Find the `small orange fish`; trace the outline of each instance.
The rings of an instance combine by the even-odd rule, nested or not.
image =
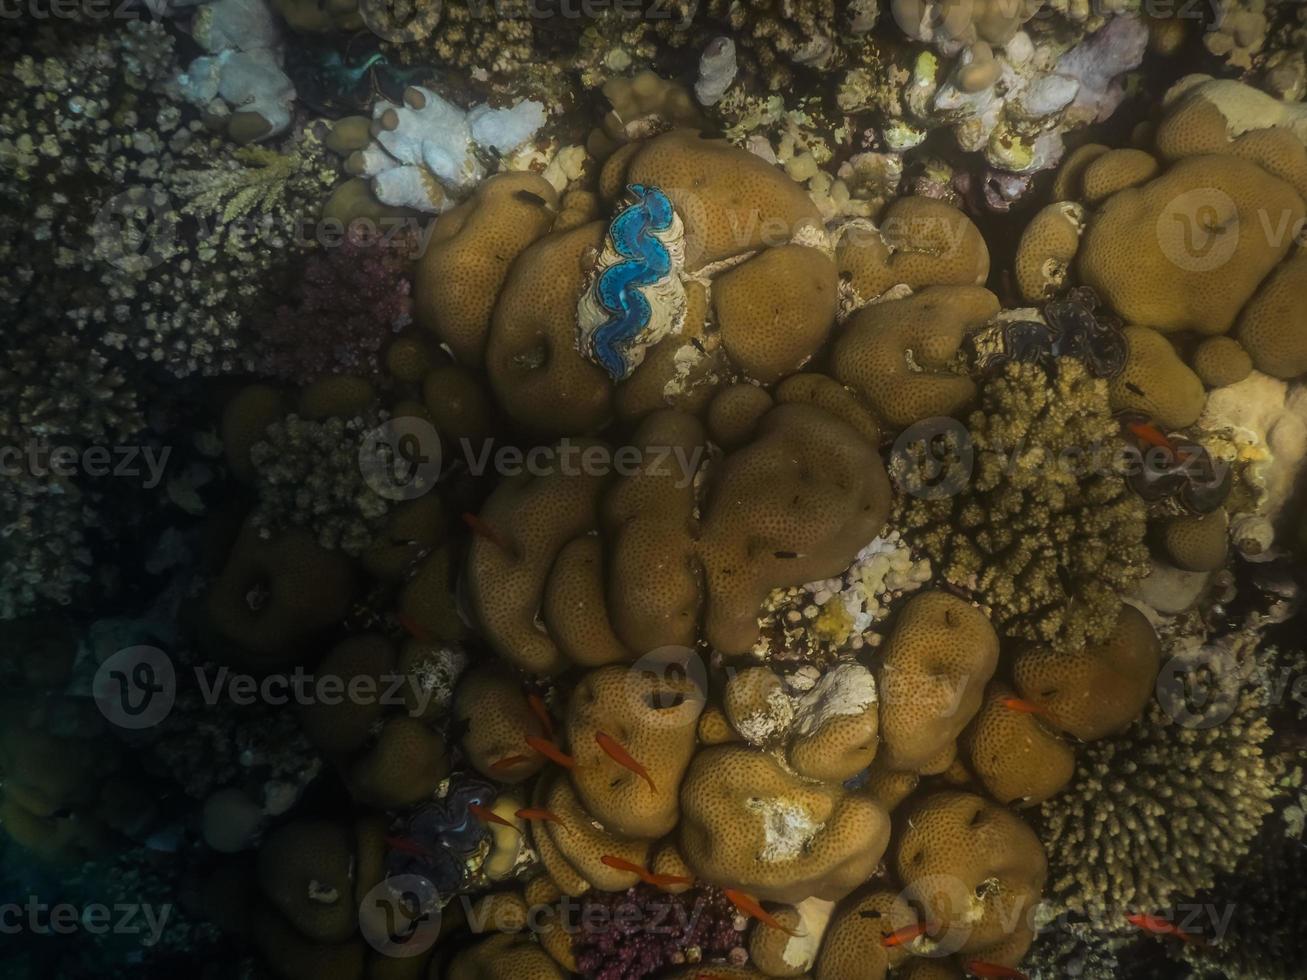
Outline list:
[[[386,836],[384,840],[387,846],[394,850],[407,854],[420,857],[430,856],[430,851],[413,840],[405,837]]]
[[[1149,422],[1132,421],[1125,424],[1129,432],[1141,441],[1158,448],[1174,449],[1172,442],[1160,428],[1154,424]]]
[[[576,765],[575,758],[565,753],[552,741],[532,735],[526,737],[525,741],[531,748],[567,769],[574,769]]]
[[[601,856],[601,863],[613,869],[637,875],[642,881],[655,887],[662,888],[683,884],[688,885],[693,883],[693,879],[688,877],[666,874],[657,874],[637,864],[615,856],[606,854]]]
[[[772,928],[785,932],[792,937],[798,937],[800,933],[786,927],[774,916],[766,911],[756,899],[746,893],[733,889],[725,888],[722,894],[738,909],[746,915],[755,919]]]
[[[891,948],[907,944],[924,934],[928,931],[928,924],[924,922],[919,922],[898,929],[884,936],[882,940],[882,945],[887,948]]]
[[[1000,703],[1005,707],[1017,713],[1032,714],[1048,717],[1049,713],[1047,709],[1032,702],[1013,696],[1001,698]]]
[[[491,771],[501,772],[514,767],[522,763],[530,761],[530,757],[523,754],[512,754],[501,758],[490,765]]]
[[[543,808],[523,808],[516,811],[515,815],[524,820],[537,820],[550,821],[561,824],[561,819],[550,810]]]
[[[642,778],[653,792],[657,791],[654,782],[646,769],[638,761],[634,759],[618,741],[606,733],[601,731],[595,734],[595,739],[600,748],[611,758],[620,765]]]
[[[506,541],[493,527],[476,515],[470,512],[464,512],[461,516],[463,521],[475,535],[479,536],[494,544],[506,553],[511,553],[513,550]]]
[[[402,612],[396,613],[396,619],[400,626],[411,636],[421,642],[429,642],[432,637],[429,630],[410,616]]]
[[[554,733],[553,720],[543,699],[538,694],[532,693],[527,695],[527,701],[532,711],[540,722],[548,739],[554,739]]]
[[[1001,980],[1027,980],[1026,974],[1009,967],[977,959],[969,959],[964,964],[964,968],[975,976],[985,978],[1001,978]]]
[[[515,831],[519,830],[515,825],[489,808],[479,804],[469,804],[468,809],[471,813],[483,822],[498,824],[509,828]]]
[[[1205,939],[1200,936],[1187,932],[1174,923],[1163,917],[1138,913],[1125,916],[1127,921],[1144,931],[1157,936],[1169,936],[1178,938],[1185,942],[1200,945],[1205,945]]]

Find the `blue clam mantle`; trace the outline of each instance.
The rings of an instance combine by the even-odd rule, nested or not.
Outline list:
[[[618,212],[609,226],[594,272],[578,304],[578,346],[581,352],[604,368],[615,381],[627,378],[642,361],[647,349],[669,334],[679,332],[685,319],[686,297],[680,275],[684,262],[684,228],[666,195],[656,187],[634,184],[627,187],[630,202]]]

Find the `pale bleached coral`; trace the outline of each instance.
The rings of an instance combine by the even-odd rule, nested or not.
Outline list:
[[[207,53],[195,59],[175,81],[181,96],[223,123],[225,131],[240,143],[265,140],[285,133],[291,126],[296,87],[282,69],[281,39],[277,21],[266,0],[214,0],[199,7],[192,26],[192,37]]]
[[[834,658],[842,652],[878,646],[890,606],[899,598],[920,588],[931,578],[931,561],[914,553],[893,529],[877,537],[859,552],[849,567],[840,576],[772,592],[763,607],[761,619],[762,636],[752,650],[753,655],[777,664],[819,662]]]
[[[927,53],[919,57],[905,96],[910,109],[923,127],[949,126],[963,150],[982,153],[988,165],[1002,172],[1029,174],[1057,165],[1062,155],[1064,133],[1108,118],[1125,96],[1121,77],[1141,64],[1147,41],[1147,27],[1135,16],[1116,16],[1094,33],[1029,33],[1019,30],[993,46],[981,39],[964,47],[939,81],[936,57]]]
[[[510,107],[494,108],[484,103],[466,111],[429,89],[413,85],[405,90],[402,105],[380,100],[373,106],[373,143],[351,155],[346,164],[350,173],[371,178],[374,195],[384,204],[430,212],[442,212],[467,193],[487,174],[481,157],[488,152],[508,154],[526,142],[546,122],[543,104],[523,99]]]

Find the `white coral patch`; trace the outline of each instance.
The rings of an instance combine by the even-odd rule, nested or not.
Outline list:
[[[795,860],[806,851],[816,835],[824,829],[824,822],[814,820],[808,810],[800,804],[781,798],[766,798],[754,797],[745,801],[745,809],[761,818],[764,837],[762,848],[756,857],[767,864]]]
[[[795,730],[799,736],[811,736],[817,733],[831,720],[839,717],[860,715],[877,702],[877,694],[874,676],[865,666],[855,662],[844,662],[836,665],[819,680],[814,687],[800,698],[795,707]]]

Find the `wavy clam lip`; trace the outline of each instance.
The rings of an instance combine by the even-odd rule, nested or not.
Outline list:
[[[631,183],[626,190],[632,202],[617,213],[609,225],[589,281],[577,305],[577,347],[583,354],[600,365],[616,383],[628,378],[643,361],[647,350],[668,336],[681,332],[686,315],[686,297],[681,275],[684,268],[685,227],[665,194],[658,188]]]
[[[525,12],[449,0],[203,0],[144,19],[28,0],[0,33],[0,327],[0,837],[5,964],[21,973],[170,975],[195,962],[212,974],[352,980],[644,980],[1182,976],[1283,977],[1301,973],[1301,778],[1307,721],[1298,704],[1307,453],[1307,27],[1292,0],[1234,0],[1205,28],[1123,4],[821,0],[672,2],[670,15],[546,4]]]

